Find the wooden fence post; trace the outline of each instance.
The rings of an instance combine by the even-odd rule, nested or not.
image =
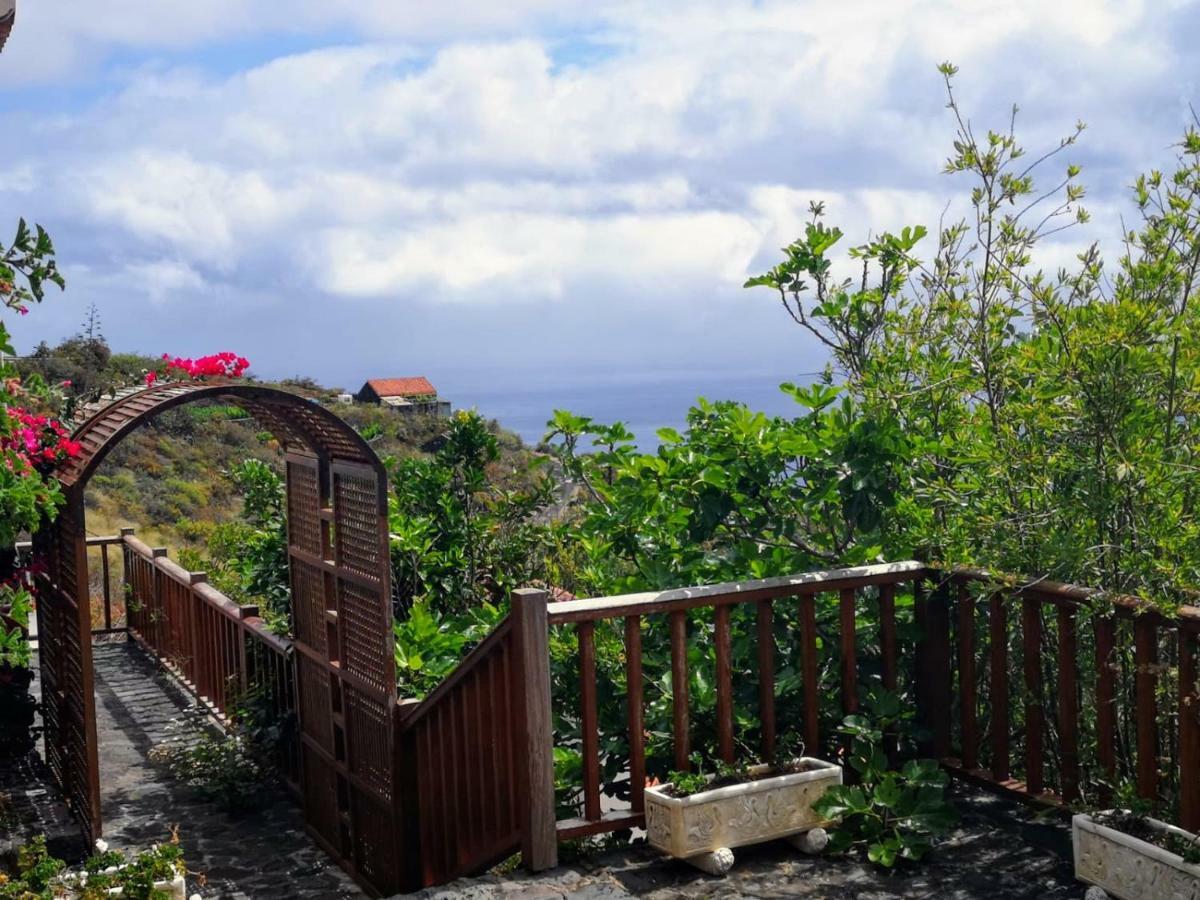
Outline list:
[[[133,537],[136,530],[132,527],[123,527],[118,531],[121,537],[122,563],[122,596],[121,601],[125,616],[125,641],[132,641],[130,630],[133,626],[130,607],[134,592],[134,587],[132,573],[132,552],[129,547],[127,539]]]
[[[914,585],[915,600],[914,609],[915,620],[921,633],[916,648],[916,680],[918,715],[919,722],[929,733],[928,739],[922,742],[921,751],[940,761],[950,756],[951,733],[952,671],[950,636],[950,609],[949,584],[933,581],[941,575],[935,571],[928,582],[916,581]]]
[[[532,589],[518,589],[512,593],[511,612],[514,618],[517,670],[514,703],[517,713],[517,744],[515,757],[518,762],[522,863],[532,871],[540,871],[557,866],[557,844],[553,757],[553,736],[548,637],[547,591]]]
[[[1179,692],[1180,802],[1180,825],[1191,832],[1200,831],[1200,691],[1197,684],[1200,679],[1200,636],[1181,626],[1178,631],[1180,684]]]

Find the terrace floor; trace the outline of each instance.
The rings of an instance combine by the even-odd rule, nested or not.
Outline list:
[[[668,860],[643,845],[626,848],[536,876],[520,873],[466,880],[411,895],[426,900],[495,900],[515,898],[586,898],[666,900],[689,898],[850,898],[854,900],[893,900],[913,898],[932,900],[1058,900],[1083,897],[1087,887],[1072,878],[1070,826],[1059,817],[1037,817],[1024,807],[973,788],[958,785],[953,792],[963,818],[959,828],[920,865],[889,874],[867,863],[823,857],[807,857],[781,841],[735,851],[737,863],[725,878],[710,877],[682,862]]]
[[[133,642],[98,643],[94,649],[95,686],[105,841],[115,848],[134,851],[168,839],[171,827],[177,825],[188,868],[207,882],[201,887],[197,878],[189,875],[189,888],[208,898],[327,898],[363,896],[356,886],[305,834],[301,809],[280,789],[257,809],[245,815],[231,815],[191,794],[148,758],[149,750],[166,740],[190,740],[212,726],[209,717],[170,676]]]
[[[738,863],[726,878],[713,878],[637,845],[580,860],[543,874],[490,875],[420,892],[422,900],[491,900],[528,898],[776,898],[791,897],[889,900],[896,898],[945,898],[949,900],[1054,900],[1083,897],[1084,887],[1072,878],[1069,826],[1059,817],[1035,814],[1022,806],[963,785],[953,790],[962,814],[961,826],[920,866],[892,874],[860,862],[805,856],[781,842],[737,851]],[[167,838],[170,827],[178,823],[189,869],[206,875],[207,885],[195,888],[203,897],[361,897],[355,885],[305,836],[300,809],[282,793],[249,815],[233,817],[190,795],[147,758],[150,749],[165,739],[185,739],[209,726],[204,711],[134,643],[108,643],[95,647],[96,692],[106,839],[115,847],[133,850]],[[0,770],[0,782],[35,778],[39,760]],[[33,790],[54,790],[43,782]]]

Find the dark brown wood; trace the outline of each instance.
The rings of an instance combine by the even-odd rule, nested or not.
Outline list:
[[[1178,632],[1179,652],[1179,736],[1178,745],[1180,749],[1179,769],[1180,777],[1180,826],[1193,833],[1200,832],[1200,665],[1197,660],[1200,655],[1200,638],[1181,628]]]
[[[1065,607],[1058,607],[1058,679],[1057,683],[1058,705],[1059,748],[1062,768],[1059,790],[1065,802],[1070,803],[1079,799],[1079,763],[1077,663],[1078,649],[1076,611]]]
[[[882,686],[889,691],[895,691],[897,687],[897,637],[895,607],[895,584],[884,584],[879,587],[882,669]]]
[[[631,806],[635,812],[643,812],[646,776],[644,742],[645,737],[644,714],[641,621],[640,616],[630,616],[625,619],[625,636],[627,699],[630,754],[630,772]]]
[[[681,610],[671,614],[670,627],[672,678],[673,734],[675,768],[680,771],[690,771],[689,696],[687,650],[687,613]]]
[[[1043,682],[1041,664],[1042,624],[1040,602],[1034,598],[1026,597],[1022,602],[1023,669],[1025,692],[1024,708],[1025,718],[1025,782],[1029,793],[1038,794],[1044,790],[1044,739],[1045,721],[1043,701]]]
[[[773,611],[773,602],[769,600],[758,601],[756,608],[756,634],[759,688],[759,718],[761,727],[763,760],[774,760],[776,749],[775,686],[775,645]]]
[[[581,736],[584,788],[584,805],[585,817],[589,820],[597,820],[600,816],[600,772],[594,625],[588,622],[577,625],[579,647],[581,690]]]
[[[996,592],[989,597],[990,705],[991,776],[997,782],[1002,783],[1008,780],[1011,774],[1010,727],[1009,709],[1010,705],[1009,688],[1007,611],[1003,594]]]
[[[947,596],[948,582],[942,581],[927,584],[920,581],[914,583],[914,617],[919,635],[916,651],[916,696],[919,722],[925,727],[929,736],[922,746],[921,750],[937,759],[947,758],[950,753],[951,735],[952,678],[949,601]]]
[[[1095,619],[1097,728],[1097,756],[1103,779],[1097,790],[1102,803],[1106,803],[1111,800],[1117,779],[1116,768],[1116,697],[1113,653],[1115,642],[1115,621],[1111,618],[1099,617]]]
[[[1137,756],[1137,789],[1140,797],[1153,801],[1158,800],[1157,719],[1157,671],[1158,655],[1156,622],[1149,613],[1135,619],[1134,636],[1136,673],[1135,678],[1135,717]]]
[[[971,770],[978,768],[978,755],[979,741],[977,717],[977,701],[975,639],[975,598],[965,581],[957,584],[957,638],[962,764],[964,768]]]
[[[716,663],[716,675],[718,752],[721,759],[728,764],[734,763],[734,720],[732,677],[730,614],[730,606],[719,606],[714,612],[715,624],[714,631]]]
[[[843,589],[839,595],[839,628],[841,667],[841,695],[843,712],[848,715],[858,711],[857,677],[856,621],[856,595],[853,589]]]
[[[815,600],[811,593],[799,597],[801,620],[801,642],[802,682],[804,697],[804,737],[806,754],[813,756],[820,756],[819,729],[819,697]]]
[[[102,590],[104,621],[104,627],[106,631],[112,631],[112,609],[110,583],[109,545],[106,543],[101,546]]]
[[[636,594],[567,601],[553,604],[550,614],[550,624],[555,625],[622,617],[633,614],[646,615],[753,602],[766,599],[775,599],[888,584],[903,583],[921,575],[926,568],[916,561],[837,570],[755,581],[700,586]]]
[[[553,752],[553,732],[550,683],[547,604],[548,592],[531,589],[521,589],[513,592],[512,606],[517,644],[517,667],[514,700],[518,721],[517,734],[523,736],[520,750],[521,844],[523,864],[532,871],[540,871],[557,866],[557,847]]]
[[[616,810],[604,814],[601,819],[593,821],[578,818],[563,820],[557,823],[557,836],[560,841],[577,840],[584,837],[626,829],[645,827],[645,818],[643,813],[633,813],[622,810]]]

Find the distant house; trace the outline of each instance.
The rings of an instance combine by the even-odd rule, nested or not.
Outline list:
[[[370,403],[387,406],[403,413],[422,413],[440,415],[448,415],[450,410],[450,402],[440,400],[436,389],[423,375],[410,377],[375,379],[368,380],[354,396],[355,400],[360,403]]]
[[[2,51],[7,40],[11,32],[15,19],[15,0],[0,0],[0,51]]]

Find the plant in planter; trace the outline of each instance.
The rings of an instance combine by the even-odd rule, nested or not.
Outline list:
[[[934,840],[954,826],[958,819],[957,812],[943,795],[949,777],[934,760],[909,760],[898,770],[891,770],[883,746],[884,734],[899,724],[905,714],[896,695],[885,694],[874,698],[869,705],[880,715],[877,719],[856,715],[847,717],[839,731],[850,738],[848,764],[857,775],[857,784],[832,786],[814,805],[814,811],[825,819],[842,821],[830,838],[831,852],[846,852],[857,847],[865,847],[869,861],[891,868],[901,860],[918,861],[931,849]]]
[[[1200,837],[1146,815],[1144,805],[1133,803],[1134,809],[1115,809],[1074,815],[1072,822],[1075,873],[1077,878],[1092,885],[1088,893],[1089,900],[1101,900],[1110,895],[1121,900],[1193,900],[1200,897]]]
[[[21,757],[32,750],[36,740],[34,725],[37,703],[29,690],[34,675],[29,667],[30,653],[27,636],[28,616],[32,600],[27,590],[9,585],[0,586],[0,759]]]
[[[712,775],[704,774],[698,755],[692,758],[699,771],[694,773],[672,772],[669,783],[646,788],[645,799],[647,837],[650,844],[711,874],[724,874],[734,865],[733,848],[780,838],[791,838],[800,849],[815,853],[824,847],[826,819],[814,809],[814,804],[830,786],[841,784],[843,770],[835,764],[804,756],[800,753],[781,762],[741,767],[722,766]]]
[[[0,900],[27,900],[31,898],[79,898],[85,900],[120,896],[126,900],[183,900],[186,896],[186,870],[177,833],[173,831],[169,840],[131,857],[122,851],[112,850],[102,841],[97,842],[95,855],[88,859],[81,871],[70,871],[63,861],[49,854],[44,836],[39,836],[19,850],[15,872],[7,874],[0,872]]]

